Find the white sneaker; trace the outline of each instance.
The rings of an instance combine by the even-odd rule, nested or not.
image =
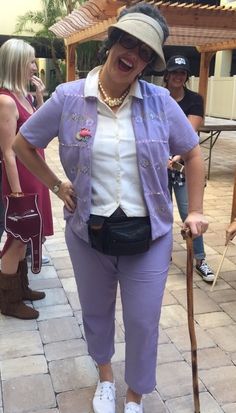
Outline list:
[[[101,382],[99,381],[97,386],[93,400],[93,405],[94,413],[115,413],[115,384],[111,382],[107,381]]]
[[[124,412],[125,413],[141,413],[145,412],[143,410],[143,405],[142,400],[140,404],[134,403],[136,402],[131,402],[125,403]]]
[[[42,255],[42,265],[46,265],[46,264],[50,263],[50,260],[48,256],[46,256]]]

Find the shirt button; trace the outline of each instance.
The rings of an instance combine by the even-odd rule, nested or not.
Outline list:
[[[141,161],[141,166],[146,167],[148,167],[150,165],[150,161],[147,159],[145,159]]]

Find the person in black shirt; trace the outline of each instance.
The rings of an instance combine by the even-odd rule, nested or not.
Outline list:
[[[173,56],[168,60],[164,76],[165,87],[169,90],[172,97],[174,98],[188,118],[194,129],[197,131],[203,121],[204,113],[204,106],[202,97],[197,93],[190,90],[186,87],[186,83],[190,75],[190,67],[188,59],[183,56]],[[188,214],[188,207],[187,190],[185,182],[184,169],[184,165],[179,155],[172,155],[170,159],[168,167],[169,185],[170,194],[175,193],[176,201],[180,216],[183,222]],[[202,277],[205,282],[212,282],[214,279],[214,273],[205,260],[205,255],[203,237],[199,236],[193,240],[194,255],[196,262],[196,270]],[[183,165],[181,172],[175,170],[176,162],[177,162]]]

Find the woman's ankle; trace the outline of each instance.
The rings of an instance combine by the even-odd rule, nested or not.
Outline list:
[[[138,404],[140,404],[142,399],[142,395],[139,394],[133,391],[132,389],[128,388],[126,394],[126,403],[130,402],[134,402]]]
[[[102,364],[98,365],[99,372],[99,376],[100,382],[109,381],[109,382],[113,382],[114,380],[113,372],[112,370],[111,363],[106,363],[108,364]]]

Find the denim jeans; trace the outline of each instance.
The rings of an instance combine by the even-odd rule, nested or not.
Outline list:
[[[182,186],[179,186],[177,183],[173,184],[169,178],[169,189],[172,200],[173,191],[174,192],[178,209],[181,220],[184,222],[188,214],[188,201],[186,185],[184,182]],[[196,260],[201,260],[205,258],[205,253],[204,249],[203,236],[199,236],[193,240],[193,244],[194,256]]]

